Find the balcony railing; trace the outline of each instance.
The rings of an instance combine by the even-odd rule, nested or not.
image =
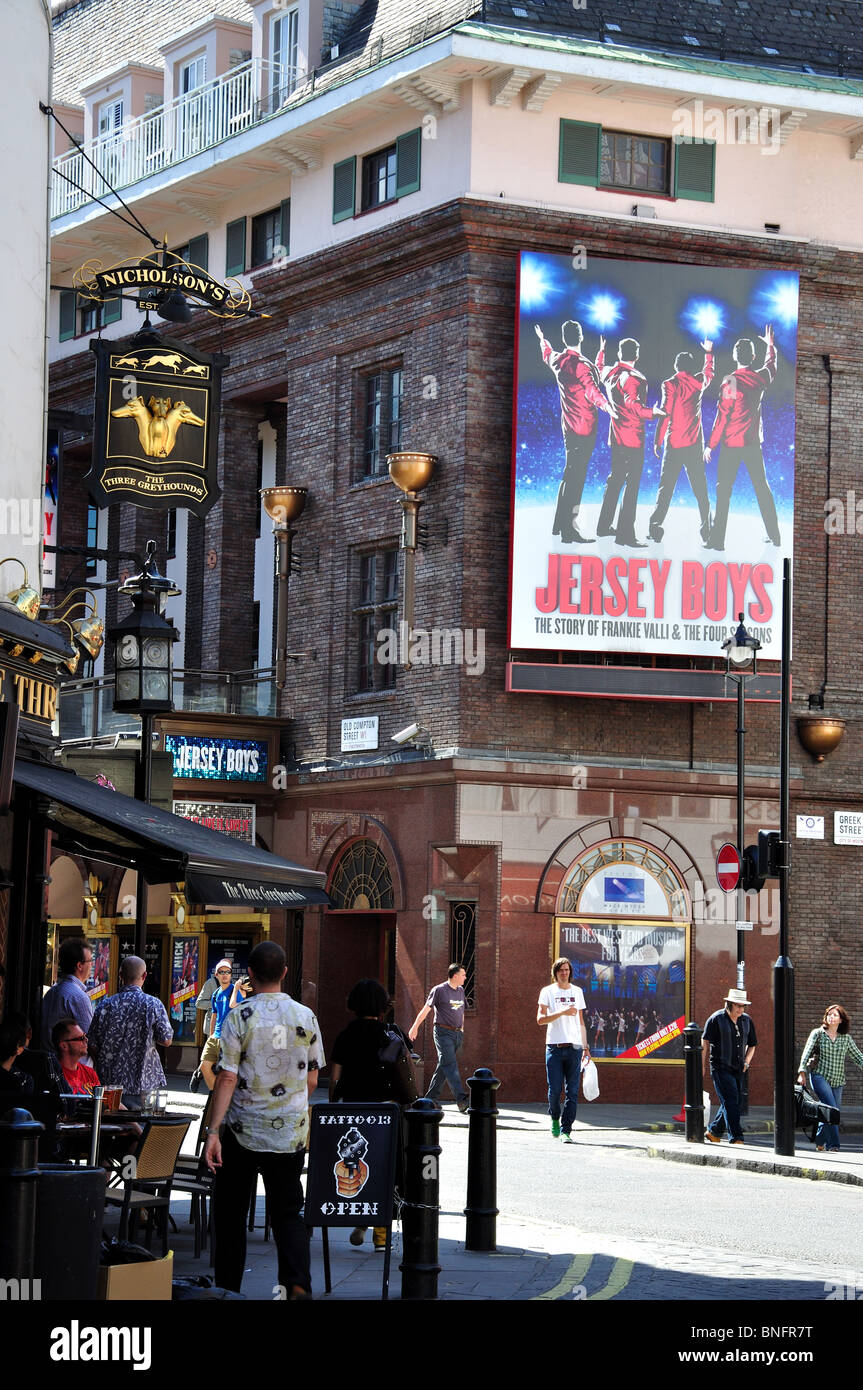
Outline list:
[[[105,181],[118,190],[190,157],[233,136],[271,116],[289,101],[305,73],[257,59],[250,61],[159,108],[125,123],[122,130],[101,137],[87,146],[70,151],[54,160],[51,218],[62,216],[109,192]],[[97,168],[93,169],[84,157],[84,149]]]
[[[174,703],[176,711],[201,715],[202,719],[213,713],[272,717],[276,715],[275,669],[259,669],[237,673],[179,669],[174,671]],[[114,677],[67,681],[60,689],[59,708],[60,738],[64,743],[70,741],[88,742],[129,732],[139,733],[140,722],[137,716],[113,711]]]

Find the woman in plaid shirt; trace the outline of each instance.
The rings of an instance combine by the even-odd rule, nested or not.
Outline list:
[[[843,1007],[832,1003],[825,1012],[822,1025],[811,1032],[801,1056],[798,1079],[801,1084],[805,1083],[808,1074],[813,1090],[820,1101],[840,1108],[845,1079],[845,1062],[848,1055],[863,1069],[863,1055],[851,1036],[849,1015]],[[838,1126],[820,1123],[816,1132],[816,1146],[819,1151],[839,1152]]]

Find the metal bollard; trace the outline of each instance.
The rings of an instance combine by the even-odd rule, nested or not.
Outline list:
[[[25,1109],[13,1108],[0,1119],[0,1278],[19,1280],[31,1278],[34,1272],[36,1216],[39,1171],[37,1163],[39,1137],[44,1127]]]
[[[685,1137],[688,1142],[704,1143],[703,1073],[702,1064],[702,1031],[697,1023],[691,1022],[683,1029],[685,1072]]]
[[[467,1083],[471,1091],[471,1101],[469,1109],[469,1138],[465,1249],[478,1252],[492,1252],[496,1250],[496,1218],[498,1211],[496,1204],[496,1118],[498,1114],[495,1095],[500,1083],[488,1068],[478,1068]]]
[[[433,1300],[437,1298],[437,1285],[440,1268],[438,1261],[439,1199],[438,1161],[441,1149],[437,1141],[442,1110],[432,1101],[422,1097],[404,1111],[407,1134],[405,1161],[405,1188],[402,1218],[404,1256],[400,1268],[402,1275],[401,1296],[403,1300]]]

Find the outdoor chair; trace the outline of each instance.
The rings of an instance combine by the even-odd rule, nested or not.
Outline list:
[[[135,1176],[122,1182],[123,1190],[108,1188],[105,1195],[106,1206],[121,1206],[119,1235],[121,1240],[135,1239],[138,1215],[145,1208],[149,1213],[147,1248],[151,1245],[155,1211],[161,1211],[162,1253],[166,1257],[168,1248],[168,1221],[170,1201],[175,1169],[180,1149],[191,1122],[189,1119],[167,1119],[148,1120],[135,1153]]]

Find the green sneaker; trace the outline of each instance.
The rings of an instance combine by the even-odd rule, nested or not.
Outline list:
[[[561,1136],[561,1141],[566,1144],[571,1144],[574,1142],[572,1138],[570,1133],[564,1132]]]
[[[554,1138],[559,1138],[561,1132],[560,1125],[560,1121],[553,1119],[551,1123],[551,1133]]]

